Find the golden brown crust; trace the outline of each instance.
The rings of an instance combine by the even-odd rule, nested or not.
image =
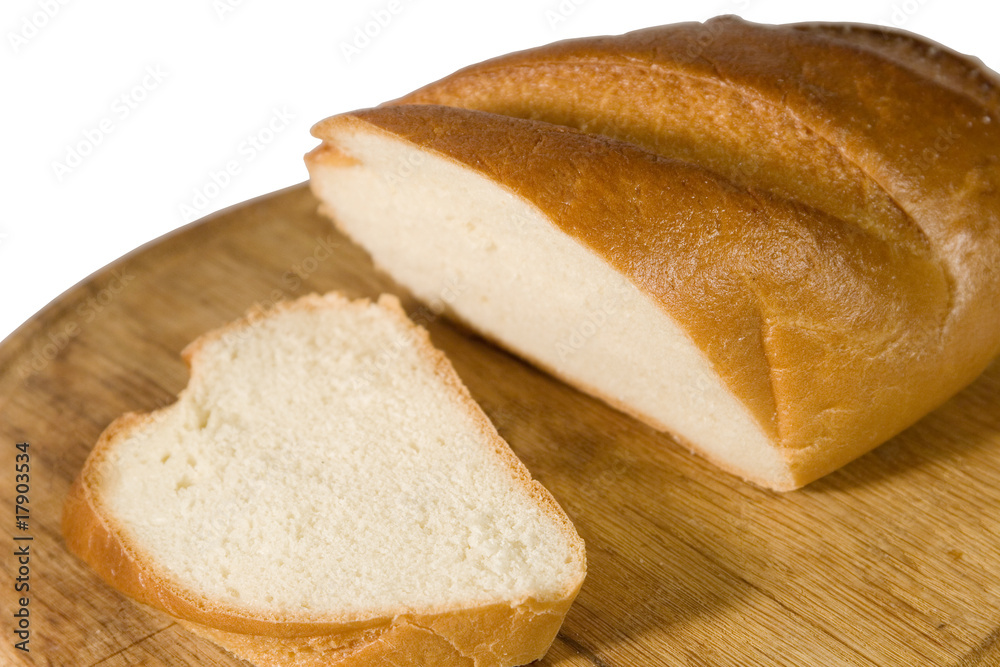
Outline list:
[[[976,377],[1000,349],[1000,158],[992,148],[1000,144],[998,77],[972,60],[904,32],[838,24],[763,26],[724,16],[703,24],[664,26],[618,36],[565,41],[476,64],[383,107],[357,113],[354,117],[477,170],[535,204],[562,230],[581,241],[651,295],[680,323],[783,451],[799,487],[867,451],[918,419]],[[412,103],[460,107],[580,129],[587,136],[492,116],[466,114]],[[690,224],[681,235],[659,223],[683,218]],[[321,123],[313,131],[322,139],[332,127]]]
[[[919,75],[973,99],[985,107],[992,109],[1000,108],[1000,78],[976,58],[956,52],[943,45],[905,31],[882,26],[844,23],[803,23],[790,25],[791,29],[824,34],[829,39],[842,41],[851,45],[872,51],[884,58],[892,59],[899,66],[916,70]]]
[[[278,638],[228,632],[182,620],[184,626],[224,647],[239,657],[264,667],[332,667],[343,665],[353,667],[391,665],[424,665],[466,667],[485,667],[489,665],[522,665],[541,658],[546,652],[573,600],[567,598],[557,603],[540,604],[529,600],[517,606],[495,605],[434,615],[395,617],[390,624],[374,628],[292,638]]]
[[[144,603],[166,612],[235,653],[262,665],[283,663],[275,656],[294,655],[301,665],[340,664],[332,661],[350,652],[352,664],[384,664],[390,655],[406,656],[410,650],[430,654],[439,649],[453,656],[453,664],[500,665],[531,652],[525,663],[543,656],[584,580],[586,556],[582,540],[552,495],[538,484],[501,438],[461,382],[447,358],[432,346],[427,332],[410,321],[395,296],[383,295],[378,303],[410,333],[419,350],[432,364],[435,373],[465,410],[501,460],[506,463],[512,475],[564,533],[583,569],[578,579],[551,598],[469,607],[452,604],[411,614],[403,609],[392,615],[329,615],[310,619],[269,615],[215,602],[186,589],[156,565],[155,560],[130,541],[100,500],[101,466],[116,442],[149,425],[172,406],[150,414],[131,413],[118,418],[103,432],[71,488],[63,508],[62,530],[68,548],[91,566],[109,584]],[[191,370],[191,384],[199,373],[199,359],[212,341],[241,332],[264,319],[291,309],[367,308],[368,300],[350,301],[334,292],[323,296],[309,295],[292,302],[282,302],[268,310],[253,308],[244,318],[207,333],[188,345],[182,353]]]

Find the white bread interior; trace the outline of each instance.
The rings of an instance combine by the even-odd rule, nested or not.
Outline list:
[[[586,567],[582,542],[556,502],[530,476],[467,393],[443,355],[432,348],[425,332],[409,322],[393,296],[372,304],[332,295],[307,297],[201,338],[185,352],[192,369],[191,380],[174,405],[145,417],[129,416],[107,431],[89,459],[67,506],[63,525],[69,545],[109,581],[257,664],[382,664],[391,649],[404,655],[443,652],[460,664],[505,666],[525,663],[544,654],[582,582]]]
[[[799,486],[785,457],[713,368],[704,355],[662,307],[591,250],[553,225],[536,206],[475,170],[356,119],[327,126],[331,134],[323,146],[307,158],[313,188],[336,225],[372,254],[373,261],[427,303],[444,303],[455,316],[524,357],[670,434],[726,470],[771,488],[790,489]]]

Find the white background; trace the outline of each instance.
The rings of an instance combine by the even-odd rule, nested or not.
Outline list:
[[[4,337],[60,293],[117,257],[195,218],[306,179],[301,155],[315,144],[308,131],[311,123],[334,113],[372,105],[403,94],[467,64],[508,52],[570,37],[616,33],[668,22],[699,20],[730,13],[765,23],[828,20],[879,23],[919,32],[960,51],[976,55],[994,70],[1000,69],[1000,2],[949,0],[848,0],[826,1],[730,0],[646,2],[623,0],[572,0],[480,2],[473,0],[281,0],[173,0],[165,3],[112,0],[4,0],[0,15],[0,188],[0,338]],[[358,36],[367,27],[372,36]]]

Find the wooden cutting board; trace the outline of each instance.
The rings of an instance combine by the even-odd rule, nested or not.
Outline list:
[[[995,364],[973,385],[905,433],[854,463],[803,490],[783,495],[761,490],[716,470],[663,435],[568,387],[443,319],[431,317],[429,331],[513,449],[567,510],[587,544],[590,575],[544,665],[576,666],[703,665],[938,665],[1000,665],[1000,364]],[[179,352],[191,339],[242,314],[253,304],[338,288],[353,296],[403,291],[373,269],[367,256],[315,213],[316,201],[301,185],[215,215],[139,249],[65,293],[0,345],[0,467],[3,538],[0,665],[244,665],[156,611],[139,605],[108,587],[65,549],[59,530],[61,502],[91,447],[105,426],[122,412],[150,410],[168,404],[188,380]],[[15,650],[17,546],[30,545],[30,654]],[[30,477],[28,530],[16,529],[14,467],[17,442],[28,442]],[[411,312],[421,306],[403,298]]]

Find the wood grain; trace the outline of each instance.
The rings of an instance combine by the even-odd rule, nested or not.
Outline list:
[[[65,549],[58,530],[62,499],[101,430],[120,413],[167,405],[188,379],[179,351],[196,336],[241,314],[253,304],[338,288],[353,297],[394,290],[429,331],[517,454],[564,506],[588,544],[589,577],[552,650],[540,664],[578,667],[642,665],[958,665],[1000,665],[1000,364],[996,363],[974,384],[908,431],[842,470],[798,492],[783,495],[761,490],[717,471],[661,434],[541,373],[420,306],[373,269],[367,256],[315,214],[316,200],[299,185],[213,216],[136,251],[65,293],[0,345],[0,466],[3,538],[0,664],[59,665],[238,665],[242,662],[108,587]],[[31,442],[31,653],[13,648],[14,576],[14,507],[14,443]]]

